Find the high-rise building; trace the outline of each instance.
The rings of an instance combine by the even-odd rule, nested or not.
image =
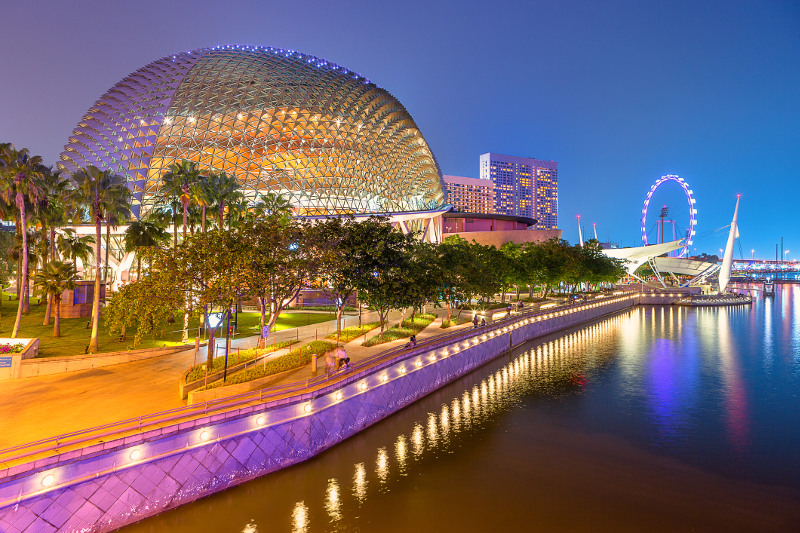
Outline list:
[[[558,224],[558,162],[546,161],[529,158],[489,153],[480,156],[480,179],[492,181],[494,188],[494,203],[495,213],[535,218],[537,220],[536,229],[556,229]]]
[[[447,196],[447,202],[453,206],[453,210],[461,212],[495,214],[494,205],[495,201],[494,186],[493,182],[488,180],[458,176],[444,175],[443,180]]]

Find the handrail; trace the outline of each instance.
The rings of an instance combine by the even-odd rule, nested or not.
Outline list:
[[[263,403],[279,399],[291,393],[307,392],[345,381],[352,381],[363,372],[385,362],[394,361],[396,356],[406,352],[410,359],[421,349],[429,350],[450,342],[456,338],[471,338],[489,331],[502,328],[507,322],[544,315],[567,309],[576,309],[596,303],[608,303],[628,297],[638,292],[634,290],[615,295],[597,297],[587,302],[557,306],[509,315],[484,326],[436,336],[422,341],[412,348],[396,347],[368,357],[355,364],[347,371],[334,373],[230,396],[150,414],[50,437],[0,450],[0,463],[7,463],[38,454],[55,451],[62,447],[79,445],[113,435],[118,435],[130,431],[155,430],[167,423],[183,419],[194,419],[216,413],[244,407],[254,402]]]

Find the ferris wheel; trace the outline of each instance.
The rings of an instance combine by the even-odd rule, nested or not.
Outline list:
[[[689,226],[686,233],[686,239],[684,245],[680,250],[679,257],[684,257],[689,255],[689,248],[692,244],[695,233],[697,208],[695,200],[693,196],[693,192],[685,181],[681,178],[675,175],[666,175],[659,178],[651,187],[646,197],[642,211],[641,227],[643,242],[645,246],[650,245],[647,232],[647,217],[649,204],[654,194],[659,187],[664,184],[671,181],[676,183],[682,188],[687,200],[689,216]],[[663,234],[663,224],[662,226],[662,236]]]

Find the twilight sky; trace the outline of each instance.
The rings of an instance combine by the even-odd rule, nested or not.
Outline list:
[[[696,252],[718,253],[727,235],[713,230],[730,223],[736,194],[741,193],[740,226],[742,255],[772,258],[782,235],[789,257],[800,258],[796,188],[800,183],[800,3],[794,0],[724,1],[675,0],[667,2],[562,0],[509,2],[365,1],[104,1],[29,0],[6,2],[0,44],[7,57],[0,82],[0,142],[12,142],[55,163],[72,129],[96,99],[131,71],[174,52],[222,44],[253,44],[293,49],[330,60],[364,75],[396,96],[412,114],[446,174],[478,177],[478,155],[489,151],[559,161],[559,225],[570,242],[577,242],[576,214],[581,214],[587,234],[596,221],[599,237],[626,246],[639,245],[641,208],[650,185],[662,174],[678,174],[692,186],[698,209]],[[678,190],[658,191],[649,212],[650,228],[661,205],[668,205],[679,229],[688,225],[687,207]]]

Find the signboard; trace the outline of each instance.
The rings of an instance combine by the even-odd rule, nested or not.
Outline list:
[[[263,326],[262,328],[262,332],[261,334],[263,338],[267,338],[269,335],[269,326]]]
[[[12,357],[0,357],[0,368],[11,368],[12,364]]]

